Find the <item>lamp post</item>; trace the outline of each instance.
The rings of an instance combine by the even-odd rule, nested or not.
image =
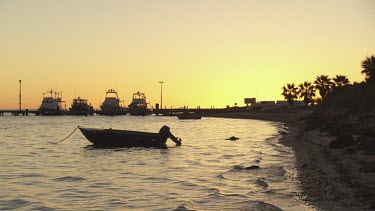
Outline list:
[[[161,105],[160,109],[163,109],[162,98],[162,84],[165,82],[161,81],[159,82],[161,86]]]
[[[22,100],[21,95],[21,86],[22,80],[19,80],[19,109],[20,113],[22,108],[21,107],[21,98]]]

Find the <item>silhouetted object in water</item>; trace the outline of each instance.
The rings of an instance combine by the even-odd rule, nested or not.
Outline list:
[[[258,166],[253,165],[245,168],[247,170],[260,169],[260,167]]]
[[[133,94],[133,96],[131,104],[129,106],[129,114],[132,115],[143,115],[141,116],[149,115],[150,113],[148,108],[147,105],[145,94],[138,91],[138,92]]]
[[[62,108],[62,103],[65,101],[62,101],[62,93],[57,92],[51,89],[50,91],[43,93],[43,98],[42,103],[40,107],[36,112],[36,115],[65,115],[67,111]]]
[[[170,132],[170,128],[167,126],[163,126],[158,133],[143,132],[124,130],[105,129],[101,129],[85,128],[79,127],[80,130],[86,138],[96,146],[111,147],[161,147],[166,146],[166,142],[168,138],[169,138],[178,145],[181,145],[181,139],[177,138]]]
[[[256,183],[261,186],[265,188],[267,188],[269,186],[267,182],[263,180],[265,180],[265,178],[260,178],[256,180]]]
[[[189,119],[201,119],[202,117],[202,115],[194,113],[185,112],[181,114],[178,114],[177,117],[182,120]]]
[[[93,115],[94,113],[94,111],[93,106],[89,105],[86,99],[82,99],[79,97],[74,99],[73,100],[70,110],[69,108],[69,110],[68,115],[85,116],[89,115]]]
[[[278,133],[281,134],[288,134],[288,131],[284,129],[283,130],[279,130]]]
[[[229,138],[225,140],[233,140],[231,141],[235,140],[238,140],[240,138],[233,136],[232,136]]]
[[[101,106],[100,105],[101,111],[98,113],[102,115],[107,115],[111,116],[116,115],[124,115],[127,113],[124,107],[120,105],[121,102],[118,96],[118,93],[113,89],[109,89],[106,93],[106,97],[104,101]]]

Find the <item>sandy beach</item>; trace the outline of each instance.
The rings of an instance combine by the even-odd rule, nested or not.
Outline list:
[[[297,175],[290,176],[299,182],[302,192],[297,194],[298,197],[307,202],[322,210],[371,210],[375,209],[375,174],[373,170],[365,171],[362,170],[366,164],[375,162],[375,155],[365,155],[364,150],[358,150],[360,147],[360,142],[354,146],[345,147],[340,149],[330,149],[329,144],[337,138],[327,131],[321,131],[318,129],[310,130],[306,130],[306,123],[304,118],[313,112],[310,110],[296,110],[294,111],[254,112],[240,113],[230,113],[210,115],[211,117],[254,119],[281,122],[285,124],[285,130],[282,134],[281,143],[293,149],[296,159],[295,166]]]

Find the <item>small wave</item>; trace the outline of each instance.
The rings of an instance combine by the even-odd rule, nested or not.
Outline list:
[[[256,184],[265,188],[267,188],[269,186],[267,182],[266,183],[265,178],[260,178],[256,180]]]
[[[117,190],[121,189],[117,186],[114,186],[113,183],[109,182],[98,182],[91,184],[87,186],[87,188],[100,189],[105,189],[115,191],[113,190]]]
[[[270,173],[275,176],[286,176],[284,175],[288,172],[281,166],[277,166],[279,167],[272,167]]]
[[[282,211],[282,209],[272,204],[266,203],[262,201],[257,201],[257,206],[259,209],[260,210],[275,211]]]
[[[208,188],[210,192],[211,191],[214,193],[210,194],[208,195],[215,196],[222,194],[221,193],[219,189],[218,188],[210,187]]]
[[[232,169],[233,170],[243,170],[246,168],[242,165],[234,165]]]
[[[221,173],[215,177],[218,177],[216,178],[223,179],[228,179],[223,175],[225,174]]]
[[[187,181],[178,181],[175,183],[182,184],[183,186],[192,187],[200,187],[200,185]]]
[[[117,206],[115,207],[119,206],[123,206],[127,204],[127,203],[119,199],[108,199],[107,202],[109,204]]]
[[[34,206],[31,208],[27,210],[35,211],[33,210],[38,211],[51,211],[56,210],[56,209],[48,207],[41,205],[37,205],[39,206]]]
[[[277,140],[277,137],[269,137],[271,138],[266,138],[266,140],[264,141],[269,142],[273,142]]]
[[[0,201],[0,210],[4,210],[17,209],[21,208],[26,207],[32,204],[32,202],[22,199],[14,199],[12,200],[8,200]]]
[[[87,179],[82,177],[68,176],[64,176],[66,177],[55,178],[54,181],[61,181],[74,182],[87,180]]]
[[[246,170],[252,170],[259,169],[261,168],[257,165],[253,165],[245,167],[246,166],[240,165],[234,165],[232,169],[230,171]]]
[[[196,210],[257,210],[261,211],[265,210],[270,211],[281,211],[282,209],[272,204],[271,204],[261,201],[242,200],[238,201],[229,196],[222,196],[224,197],[219,197],[211,199],[206,199],[199,201],[190,202],[190,203],[178,206],[175,210],[177,211]]]
[[[141,180],[145,180],[148,181],[146,180],[155,181],[162,182],[166,182],[170,181],[170,179],[161,177],[157,177],[151,176],[152,177],[147,177]]]
[[[26,178],[31,177],[44,177],[44,175],[43,174],[33,173],[27,173],[20,175],[23,177],[28,177]]]
[[[232,197],[237,199],[242,198],[249,198],[245,195],[241,194],[237,194],[233,193],[229,194],[222,193],[220,194],[224,197]]]
[[[219,158],[222,159],[231,159],[238,156],[242,156],[240,155],[223,155]]]
[[[189,206],[185,205],[182,205],[178,206],[178,207],[173,210],[175,211],[189,211],[193,210],[187,207]]]
[[[24,210],[51,211],[56,209],[54,209],[46,206],[45,207],[43,203],[39,202],[33,202],[22,199],[12,199],[14,200],[10,200],[0,201],[0,210],[15,210],[20,209]]]

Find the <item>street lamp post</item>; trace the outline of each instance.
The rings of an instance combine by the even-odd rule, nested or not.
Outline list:
[[[159,82],[161,86],[161,105],[160,109],[163,109],[162,98],[162,84],[165,82],[161,81]]]
[[[22,97],[21,92],[21,86],[22,80],[19,80],[19,109],[20,113],[22,108],[21,106],[21,101],[22,103],[21,99],[22,101],[21,95]]]

